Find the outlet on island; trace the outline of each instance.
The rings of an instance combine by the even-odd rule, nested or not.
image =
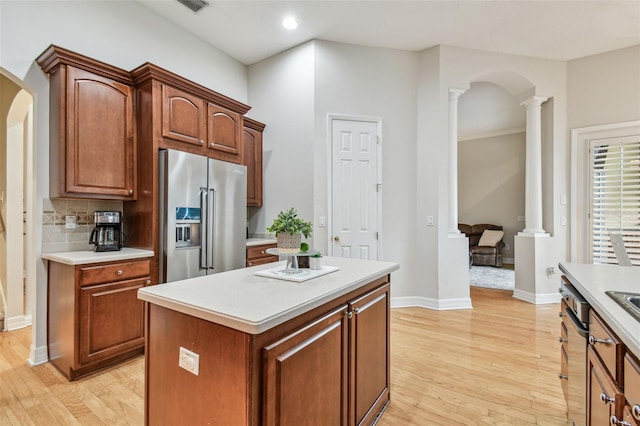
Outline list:
[[[183,347],[180,347],[179,354],[179,367],[184,369],[195,375],[199,375],[199,354],[193,352]]]

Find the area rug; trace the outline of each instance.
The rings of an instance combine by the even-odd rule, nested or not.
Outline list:
[[[515,271],[511,269],[496,268],[489,266],[472,266],[469,272],[470,282],[470,286],[504,290],[514,290],[515,286]]]

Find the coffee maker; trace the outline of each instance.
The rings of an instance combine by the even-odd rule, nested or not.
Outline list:
[[[90,235],[89,243],[95,245],[94,251],[98,252],[119,251],[122,247],[122,228],[121,213],[117,211],[96,211],[94,215],[95,226]]]

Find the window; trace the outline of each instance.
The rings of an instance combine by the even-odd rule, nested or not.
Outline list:
[[[640,266],[640,137],[636,136],[590,140],[591,196],[590,222],[591,226],[591,251],[593,263],[618,264],[609,237],[609,233],[617,233],[621,234],[624,244],[633,265]]]

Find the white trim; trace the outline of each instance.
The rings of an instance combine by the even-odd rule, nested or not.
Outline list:
[[[559,303],[561,299],[561,295],[558,293],[548,293],[536,294],[521,290],[516,288],[513,292],[513,298],[515,298],[530,303],[538,305],[539,304],[552,304]]]
[[[5,318],[5,331],[11,331],[27,327],[32,325],[32,315],[20,315],[12,317]]]
[[[527,128],[514,128],[512,129],[507,129],[490,132],[486,132],[482,133],[474,134],[460,138],[458,138],[458,142],[474,140],[490,138],[504,136],[514,134],[525,133]]]
[[[327,255],[333,255],[332,232],[332,224],[333,220],[332,215],[333,200],[332,195],[332,170],[333,162],[332,149],[333,121],[352,121],[372,123],[377,123],[377,129],[378,139],[377,148],[377,181],[381,186],[382,190],[377,193],[377,222],[378,226],[377,253],[377,260],[383,259],[382,205],[383,191],[384,186],[382,176],[382,146],[383,142],[382,133],[382,117],[376,117],[348,115],[344,114],[329,113],[327,116],[327,220],[326,224],[327,228]]]
[[[391,308],[397,308],[416,307],[434,310],[449,310],[472,309],[471,298],[443,299],[436,299],[417,296],[410,296],[408,297],[392,297],[390,302]]]
[[[43,364],[49,362],[48,354],[48,350],[47,346],[35,347],[32,345],[30,349],[30,353],[28,361],[31,366],[35,366]]]
[[[584,143],[588,143],[590,139],[597,138],[605,138],[623,136],[627,136],[629,131],[635,134],[639,134],[640,130],[640,120],[571,129],[570,166],[570,249],[569,261],[573,262],[580,262],[585,263],[589,260],[583,258],[584,253],[578,254],[579,247],[578,240],[579,233],[584,231],[585,224],[579,220],[577,201],[578,191],[585,188],[578,188],[578,183],[584,183],[584,179],[588,179],[588,175],[584,176],[578,172],[578,166],[585,148]]]

